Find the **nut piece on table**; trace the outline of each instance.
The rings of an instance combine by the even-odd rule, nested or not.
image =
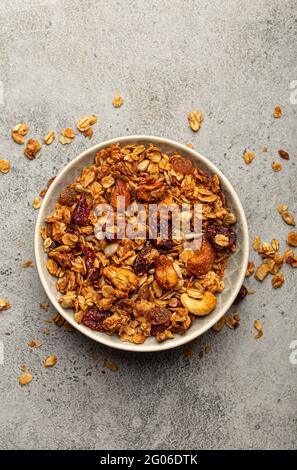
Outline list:
[[[178,277],[177,273],[174,268],[172,261],[164,255],[162,255],[157,258],[156,262],[155,277],[158,283],[162,288],[167,289],[171,289],[175,287],[178,281]]]
[[[183,306],[191,313],[196,316],[202,316],[207,315],[213,311],[216,306],[217,302],[216,296],[210,292],[206,291],[201,299],[192,298],[186,293],[182,294],[180,299]]]
[[[207,239],[203,238],[202,241],[201,247],[199,251],[195,251],[193,257],[189,258],[186,264],[188,271],[192,274],[199,276],[206,274],[211,268],[215,261],[216,253],[214,249],[210,243]]]
[[[122,291],[127,292],[135,290],[138,286],[138,279],[136,275],[130,270],[125,268],[122,268],[111,265],[103,269],[103,274],[106,278],[110,280],[113,285],[118,289]]]

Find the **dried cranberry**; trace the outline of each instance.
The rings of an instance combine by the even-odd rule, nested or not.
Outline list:
[[[171,311],[165,308],[161,307],[153,307],[148,313],[148,319],[150,320],[153,325],[161,325],[165,324],[168,326],[172,314]]]
[[[172,224],[171,220],[160,220],[158,217],[158,235],[157,239],[154,239],[150,240],[151,244],[157,249],[161,251],[169,251],[173,248],[174,244],[173,240],[172,239]],[[162,225],[164,222],[164,232],[165,234],[167,230],[168,232],[168,238],[164,239],[163,240],[160,236],[160,231],[161,233],[163,228]]]
[[[237,237],[236,234],[231,228],[223,226],[215,225],[210,225],[206,230],[206,236],[216,249],[218,251],[229,251],[231,248],[236,242]],[[223,235],[228,238],[229,241],[227,246],[221,246],[216,243],[215,239],[216,235]]]
[[[70,188],[65,188],[61,193],[59,199],[59,204],[70,207],[76,203],[77,201],[77,192],[74,190]]]
[[[155,336],[159,333],[161,333],[165,331],[168,326],[168,324],[157,325],[153,325],[152,323],[150,334],[153,336]]]
[[[89,308],[84,314],[82,321],[83,324],[93,330],[100,331],[105,331],[104,324],[103,326],[103,321],[109,316],[109,312],[99,312],[97,309],[93,308]]]
[[[87,225],[89,221],[90,211],[90,210],[88,206],[86,195],[85,193],[82,193],[78,202],[73,212],[72,216],[72,220],[73,224],[80,226],[82,226]]]
[[[91,248],[89,248],[84,246],[80,246],[82,251],[85,256],[85,260],[86,266],[88,273],[88,279],[94,281],[98,279],[99,277],[99,271],[96,267],[95,269],[94,265],[96,257],[96,252]]]
[[[71,224],[67,227],[67,232],[77,236],[78,238],[80,237],[80,233],[78,229],[79,228],[74,227],[76,226]]]
[[[247,288],[243,285],[242,285],[239,291],[237,296],[234,301],[234,304],[238,304],[239,303],[247,296],[248,292]]]
[[[149,245],[148,245],[142,249],[139,254],[138,254],[133,266],[134,271],[138,276],[138,274],[142,274],[147,272],[151,269],[155,267],[156,259],[158,255],[158,253]]]
[[[94,267],[94,263],[96,258],[96,254],[94,250],[90,248],[83,246],[81,248],[83,253],[85,256],[85,258],[86,266],[88,270],[92,269]]]

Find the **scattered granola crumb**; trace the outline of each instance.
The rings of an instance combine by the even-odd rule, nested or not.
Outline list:
[[[30,268],[34,266],[33,261],[31,260],[27,260],[23,262],[22,267],[25,268]]]
[[[47,301],[43,303],[38,304],[40,305],[38,306],[43,310],[47,311],[49,307],[49,302]]]
[[[278,153],[281,158],[285,160],[289,160],[290,158],[288,152],[285,151],[280,149],[279,151],[278,149]]]
[[[1,298],[0,299],[0,311],[5,310],[7,310],[11,308],[11,304],[5,300]]]
[[[267,153],[268,152],[268,148],[267,147],[263,147],[262,150],[263,153]]]
[[[49,131],[51,132],[48,132],[44,138],[44,141],[46,145],[49,145],[55,140],[56,136],[54,131]]]
[[[94,114],[90,116],[86,116],[80,119],[76,124],[77,128],[80,132],[84,132],[88,130],[89,129],[91,125],[95,124],[97,122],[97,118]]]
[[[286,205],[279,205],[277,208],[279,212],[286,224],[294,226],[296,225],[296,223],[292,214],[288,212],[288,206]]]
[[[249,260],[245,276],[248,277],[252,276],[254,272],[255,268],[255,266],[254,262],[250,261]]]
[[[32,207],[36,210],[40,208],[41,206],[41,200],[37,197],[36,197],[33,202],[32,205]]]
[[[205,354],[206,353],[210,353],[212,349],[211,348],[210,346],[206,345],[204,349]]]
[[[49,335],[50,333],[50,329],[49,328],[45,328],[44,327],[43,332],[45,335]]]
[[[203,116],[202,112],[195,110],[188,113],[188,121],[191,128],[193,132],[197,132],[199,129],[203,120]]]
[[[12,130],[12,132],[11,134],[14,141],[20,145],[24,144],[25,140],[24,141],[24,136],[28,134],[29,129],[28,125],[24,123],[19,123],[21,124],[17,124]]]
[[[255,152],[250,150],[246,150],[243,157],[246,164],[251,164],[255,157]]]
[[[253,295],[257,292],[255,290],[248,290],[247,295]]]
[[[64,329],[69,332],[74,332],[76,331],[74,327],[69,323],[65,320],[64,323]]]
[[[213,327],[212,329],[217,333],[219,333],[221,331],[225,324],[225,317],[222,317]]]
[[[226,325],[231,329],[235,329],[239,326],[240,318],[238,315],[234,315],[233,318],[231,315],[227,315],[225,321]]]
[[[278,273],[274,275],[272,279],[272,284],[273,288],[281,288],[284,283],[284,275],[282,273]]]
[[[191,143],[189,143],[185,145],[187,146],[187,147],[191,149],[193,149],[193,144]]]
[[[253,247],[254,251],[258,251],[260,247],[261,240],[259,236],[256,236],[253,242]]]
[[[259,320],[254,320],[254,324],[253,325],[257,332],[258,332],[256,336],[255,335],[255,339],[258,339],[262,337],[263,335],[263,329],[262,322]]]
[[[280,106],[276,106],[273,113],[274,118],[280,118],[282,115],[282,110]]]
[[[42,342],[38,340],[33,340],[29,342],[28,345],[31,348],[40,348],[38,347],[42,346]]]
[[[27,364],[21,364],[20,368],[21,372],[26,372],[27,370]]]
[[[199,351],[198,355],[199,359],[202,359],[204,354],[204,351],[202,350],[200,351]]]
[[[34,160],[37,154],[41,149],[41,145],[38,141],[31,138],[30,138],[27,143],[27,145],[24,151],[24,155],[30,160]]]
[[[184,352],[185,356],[189,358],[191,358],[193,355],[193,348],[189,348],[191,349],[186,349]]]
[[[124,102],[124,100],[122,96],[118,94],[116,94],[116,95],[112,101],[113,106],[116,108],[118,108],[122,106]]]
[[[58,313],[56,313],[56,314],[53,318],[53,322],[58,326],[63,326],[65,321],[63,317]]]
[[[281,163],[276,162],[272,162],[272,168],[275,172],[279,172],[280,171],[282,167]]]
[[[75,134],[72,128],[65,128],[65,129],[61,131],[61,135],[59,141],[62,145],[70,144],[74,138],[75,136]]]
[[[20,385],[26,385],[30,383],[31,382],[33,377],[31,373],[27,372],[23,374],[19,377],[19,381]]]
[[[9,172],[10,168],[10,162],[8,160],[2,159],[0,161],[0,172],[4,174],[7,174]]]
[[[116,372],[118,369],[118,367],[116,363],[112,361],[110,361],[106,359],[102,360],[104,361],[100,361],[101,365],[105,368],[107,368],[111,370],[112,372]]]
[[[88,138],[91,139],[93,135],[93,130],[90,126],[86,131],[83,132],[83,135]]]
[[[52,367],[56,365],[57,361],[57,357],[53,355],[46,357],[44,362],[44,366],[47,367]]]
[[[287,241],[290,246],[297,247],[297,232],[289,232],[287,236]]]
[[[264,263],[262,263],[257,269],[255,274],[255,278],[259,281],[263,281],[265,279],[269,272],[270,271],[269,268],[268,264]]]
[[[296,268],[297,268],[297,256],[293,255],[295,254],[290,254],[292,255],[287,256],[286,261],[286,263],[290,265],[291,267]]]
[[[92,351],[91,354],[91,358],[93,361],[97,361],[97,355],[95,351]]]

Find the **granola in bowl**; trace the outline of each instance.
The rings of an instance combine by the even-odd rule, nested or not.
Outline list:
[[[91,163],[83,167],[78,177],[59,186],[60,190],[53,213],[45,218],[41,231],[44,249],[47,255],[47,270],[55,279],[61,308],[73,311],[76,323],[94,331],[118,337],[121,341],[140,345],[149,338],[161,342],[186,333],[195,323],[215,310],[218,295],[224,291],[224,274],[229,260],[236,251],[236,216],[229,208],[218,174],[211,175],[173,148],[170,152],[162,150],[154,143],[122,145],[117,143],[99,149]],[[200,232],[193,230],[195,215],[194,206],[200,207]],[[190,231],[182,231],[176,234],[176,226],[183,222],[186,217]],[[190,211],[173,212],[188,204]],[[139,219],[140,205],[146,218]],[[167,230],[165,238],[162,229],[164,220]],[[131,236],[136,226],[138,230],[136,236]],[[152,214],[152,224],[146,223]],[[196,239],[197,245],[188,243]]]

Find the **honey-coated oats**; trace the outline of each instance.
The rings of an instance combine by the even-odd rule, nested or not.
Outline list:
[[[159,341],[173,338],[175,334],[183,334],[190,328],[196,317],[210,313],[216,307],[216,294],[224,290],[224,273],[229,257],[236,249],[236,234],[231,227],[236,221],[236,217],[230,212],[217,175],[210,176],[180,155],[164,153],[154,145],[129,145],[122,147],[117,143],[99,151],[93,164],[83,169],[80,176],[63,190],[55,207],[55,213],[47,217],[41,231],[45,251],[48,256],[47,267],[50,274],[56,277],[56,287],[60,294],[59,301],[64,308],[73,310],[75,320],[94,330],[111,335],[117,334],[121,340],[141,344],[151,335]],[[135,221],[134,206],[141,202],[147,214],[152,203],[158,208],[159,220],[156,224],[157,235],[163,219],[169,218],[169,229],[167,238],[151,238],[144,223],[144,236],[137,238],[122,238],[119,234],[119,227],[105,227],[104,237],[97,237],[97,224],[101,216],[95,209],[101,204],[107,204],[115,210],[118,196],[122,196],[127,218],[132,225]],[[192,205],[200,203],[202,208],[202,244],[198,250],[184,249],[184,239],[175,239],[171,231],[172,219],[163,208],[174,205],[179,207],[182,203]],[[54,322],[64,324],[64,319],[58,314]],[[79,129],[84,129],[89,123],[80,122]],[[191,211],[187,216],[193,224],[193,215]]]

